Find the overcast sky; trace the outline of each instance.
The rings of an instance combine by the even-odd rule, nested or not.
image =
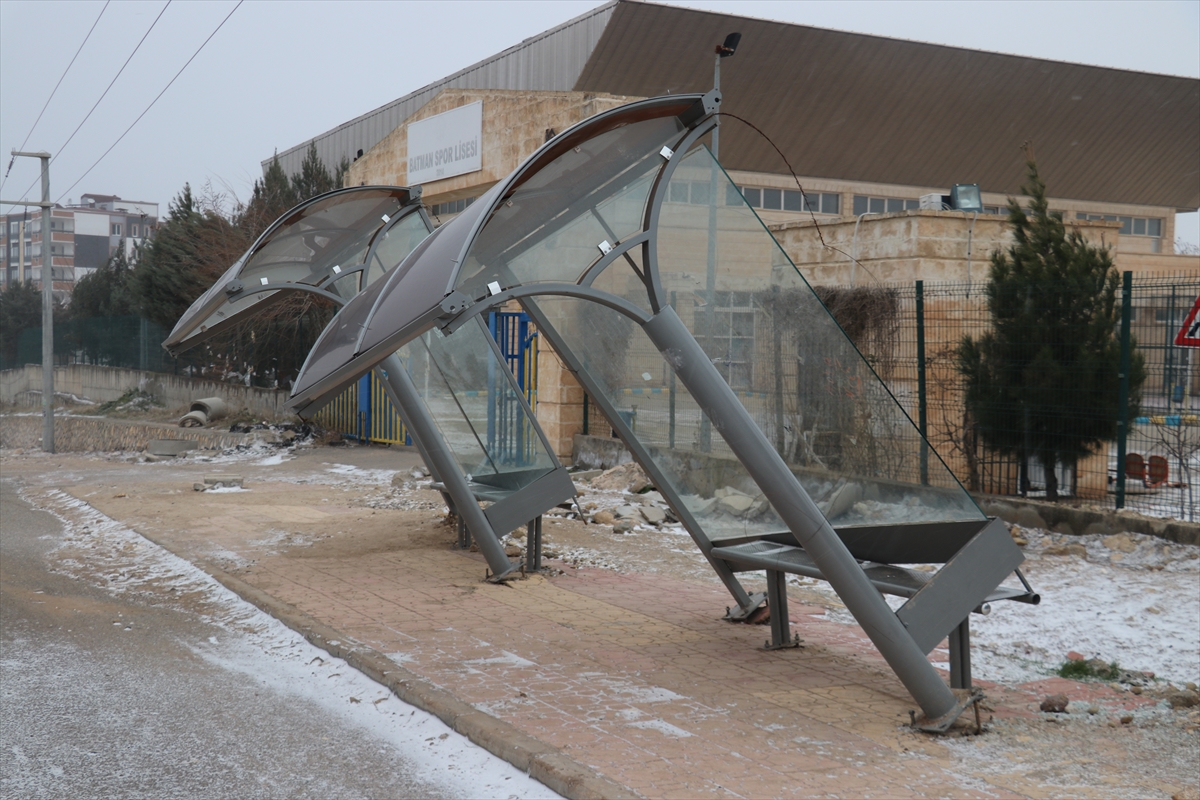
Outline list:
[[[11,148],[48,150],[57,156],[51,168],[51,199],[66,201],[89,191],[165,205],[188,182],[197,188],[207,181],[245,200],[261,170],[261,160],[593,8],[598,0],[512,1],[304,2],[211,0],[205,2],[104,0],[0,0],[0,149],[6,169]],[[1200,0],[1040,2],[906,2],[902,1],[772,2],[765,0],[689,0],[679,5],[830,28],[1126,69],[1200,77]],[[39,198],[37,160],[17,159],[0,197]],[[233,14],[141,120],[85,177],[86,172],[142,113],[232,10]],[[1180,237],[1200,244],[1200,224],[1195,213],[1180,216]],[[75,137],[65,143],[129,58],[128,64]],[[76,51],[78,57],[35,127],[35,121]]]

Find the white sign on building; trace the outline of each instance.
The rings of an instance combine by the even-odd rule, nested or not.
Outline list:
[[[416,185],[482,170],[481,148],[482,100],[426,119],[410,123],[407,127],[407,184]]]

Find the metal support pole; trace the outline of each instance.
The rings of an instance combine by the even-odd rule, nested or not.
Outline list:
[[[677,396],[676,379],[674,371],[670,371],[668,378],[668,389],[669,393],[668,402],[669,423],[668,428],[668,445],[669,449],[674,450],[676,445],[677,417]],[[677,307],[677,295],[676,291],[672,290],[670,296],[671,307]]]
[[[925,340],[923,280],[917,280],[915,286],[918,386],[918,425],[921,438],[919,460],[920,481],[922,485],[929,485],[928,467],[929,459],[929,446],[927,440],[927,386]]]
[[[733,392],[671,307],[660,310],[643,328],[740,461],[783,520],[930,720],[942,717],[954,710],[957,700],[851,554],[788,467],[750,417]]]
[[[535,573],[541,569],[542,553],[542,515],[539,514],[536,518],[527,523],[526,550],[526,558],[525,567],[527,573]]]
[[[1129,403],[1131,356],[1131,318],[1132,272],[1126,270],[1123,274],[1120,334],[1120,361],[1118,409],[1117,458],[1117,476],[1115,508],[1120,510],[1125,504],[1127,443],[1129,431]]]
[[[474,538],[492,571],[491,580],[499,580],[520,567],[509,560],[497,536],[467,483],[466,479],[445,442],[437,433],[438,429],[426,406],[420,399],[408,373],[394,353],[381,363],[385,379],[384,385],[404,420],[408,422],[414,440],[421,440],[421,449],[428,454],[431,469],[438,474],[454,502],[458,515]]]
[[[948,637],[950,666],[950,685],[952,689],[968,689],[972,688],[970,649],[969,614],[961,623],[952,630]]]
[[[766,570],[768,591],[767,591],[772,639],[767,649],[778,649],[789,646],[791,641],[789,614],[787,600],[786,573],[776,570]]]

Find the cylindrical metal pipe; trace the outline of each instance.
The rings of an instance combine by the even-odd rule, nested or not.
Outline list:
[[[957,700],[871,582],[793,474],[750,417],[733,392],[674,311],[669,305],[644,326],[645,331],[722,436],[850,611],[928,717],[933,720],[951,711]]]
[[[425,453],[432,471],[438,475],[454,503],[458,514],[472,534],[493,573],[493,579],[502,578],[519,568],[521,564],[511,562],[486,516],[473,495],[462,471],[442,437],[437,434],[438,429],[424,402],[420,398],[408,372],[395,354],[380,363],[385,385],[402,418],[409,424],[414,440],[420,440],[419,449]]]

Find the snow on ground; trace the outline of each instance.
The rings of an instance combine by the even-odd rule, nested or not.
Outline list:
[[[434,716],[405,703],[339,658],[333,658],[275,619],[242,600],[205,573],[78,500],[58,491],[50,495],[66,531],[62,549],[85,554],[87,559],[60,561],[74,577],[96,579],[111,592],[134,594],[152,601],[185,597],[197,598],[205,620],[225,631],[224,635],[188,643],[189,648],[207,661],[253,677],[269,690],[324,707],[351,725],[366,730],[412,759],[415,778],[441,786],[448,793],[462,797],[554,798],[559,796],[542,784],[462,737]]]
[[[971,614],[972,672],[977,679],[1014,685],[1054,675],[1070,652],[1119,664],[1122,669],[1153,673],[1159,679],[1181,685],[1187,682],[1200,683],[1200,547],[1175,544],[1140,534],[1122,534],[1115,538],[1097,535],[1076,537],[1018,528],[1027,560],[1020,568],[1042,600],[1038,606],[1006,601],[992,603],[990,615]],[[836,597],[824,582],[803,579],[794,582],[825,593],[836,602]],[[839,604],[828,612],[835,621],[858,624]],[[1069,544],[1085,547],[1087,554],[1062,552]],[[906,599],[888,596],[889,604],[898,608]],[[1132,550],[1122,552],[1105,545],[1106,540]],[[1020,586],[1014,577],[1004,584]]]
[[[1115,661],[1124,669],[1154,673],[1157,678],[1175,683],[1200,682],[1200,547],[1177,545],[1143,535],[1065,537],[1040,531],[1020,531],[1028,541],[1023,571],[1043,600],[1038,607],[1006,602],[993,604],[989,616],[972,615],[972,668],[980,679],[1010,682],[1036,679],[1058,669],[1070,651],[1108,662]],[[1087,555],[1052,555],[1066,541],[1086,547]],[[1134,546],[1128,553],[1105,545],[1106,540],[1121,547]]]

